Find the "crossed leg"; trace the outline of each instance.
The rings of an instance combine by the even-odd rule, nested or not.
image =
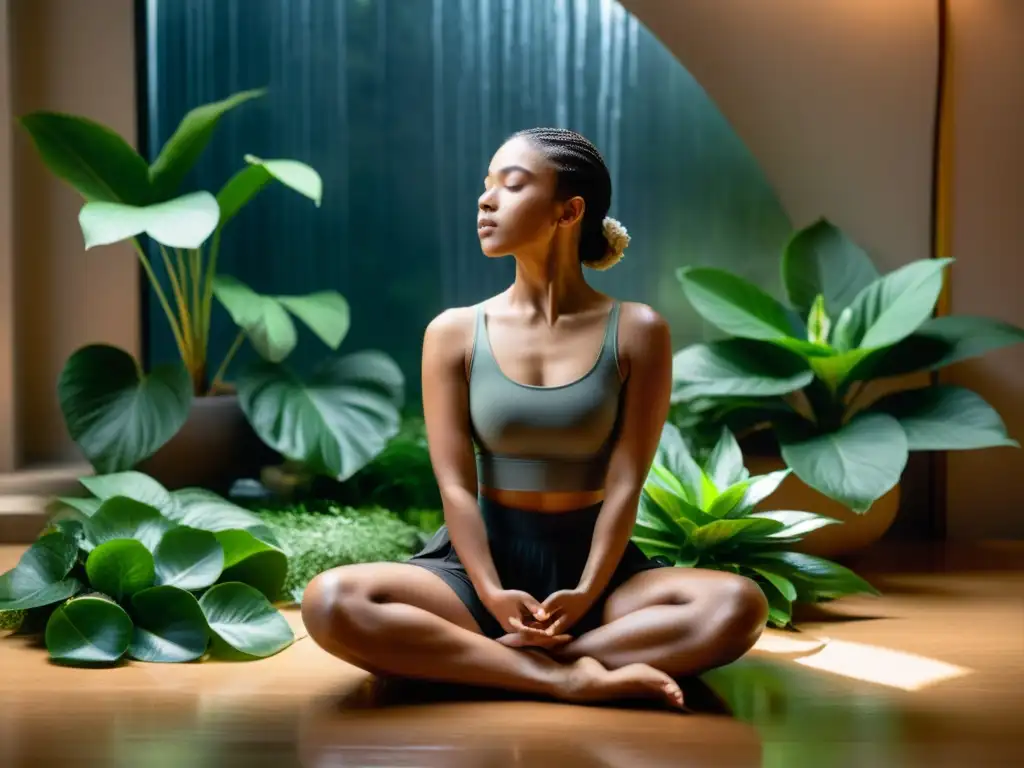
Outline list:
[[[370,672],[536,693],[571,701],[590,701],[634,696],[661,697],[675,705],[682,704],[678,688],[670,678],[731,661],[751,647],[763,627],[766,609],[752,597],[757,585],[727,574],[692,575],[696,572],[661,569],[636,575],[610,596],[605,611],[606,625],[578,638],[554,653],[512,649],[483,636],[467,608],[438,576],[414,565],[387,563],[339,567],[318,576],[307,587],[302,606],[303,621],[313,640],[332,654]]]

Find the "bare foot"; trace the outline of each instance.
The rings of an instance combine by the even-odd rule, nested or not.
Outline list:
[[[566,701],[585,702],[645,698],[661,699],[673,708],[683,709],[683,694],[678,684],[668,675],[646,664],[630,664],[615,670],[608,670],[593,658],[582,658],[567,667],[566,681],[556,691],[556,696]]]

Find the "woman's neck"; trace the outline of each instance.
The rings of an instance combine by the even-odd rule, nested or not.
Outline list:
[[[575,313],[584,308],[596,294],[583,277],[582,268],[575,243],[565,244],[554,242],[546,253],[540,255],[516,256],[516,271],[515,280],[508,293],[510,305],[526,307],[544,316],[547,323],[552,326],[560,315]]]

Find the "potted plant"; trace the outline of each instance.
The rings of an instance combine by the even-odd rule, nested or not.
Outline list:
[[[205,490],[185,489],[172,493],[142,473],[127,472],[81,479],[93,497],[68,499],[47,530],[24,554],[14,569],[0,576],[0,617],[21,611],[21,633],[41,632],[51,658],[62,663],[87,666],[113,664],[125,657],[148,662],[188,662],[207,656],[239,660],[271,656],[295,640],[289,624],[270,602],[280,599],[288,565],[286,555],[269,529],[256,516]]]
[[[77,116],[38,111],[20,118],[47,168],[86,199],[78,217],[87,249],[124,241],[131,243],[174,337],[181,360],[145,369],[128,351],[97,343],[75,351],[59,376],[58,397],[69,433],[98,473],[105,474],[142,466],[173,488],[196,484],[212,487],[230,484],[240,470],[236,460],[249,455],[244,439],[254,431],[270,449],[317,472],[344,480],[371,460],[397,431],[405,381],[391,357],[372,351],[328,359],[306,380],[282,365],[296,344],[295,316],[332,350],[339,348],[349,328],[349,305],[338,291],[321,291],[302,296],[260,295],[233,277],[216,273],[223,228],[269,183],[278,182],[320,205],[323,181],[314,169],[296,160],[265,160],[246,155],[244,166],[214,195],[204,190],[179,194],[183,179],[199,159],[223,114],[263,94],[255,89],[191,110],[150,165],[121,137],[105,126]],[[212,376],[207,352],[215,298],[239,328],[237,338]],[[246,340],[261,358],[241,371],[236,395],[223,381],[228,364]],[[159,254],[171,292],[165,291],[149,259]],[[139,239],[145,233],[153,245],[148,254]]]
[[[867,254],[829,222],[822,220],[796,233],[784,249],[781,266],[789,307],[727,270],[699,267],[682,268],[677,274],[687,298],[698,314],[729,337],[688,347],[675,355],[673,399],[680,424],[710,429],[725,424],[741,435],[767,429],[777,441],[784,465],[793,470],[792,485],[814,509],[853,522],[829,541],[821,531],[804,544],[832,554],[857,549],[879,538],[890,525],[898,507],[898,485],[910,451],[964,450],[1015,445],[998,413],[978,394],[961,386],[893,381],[895,377],[934,372],[955,362],[1024,340],[1023,329],[983,317],[933,316],[948,259],[925,259],[880,276]]]
[[[643,490],[632,540],[650,557],[663,559],[679,567],[711,568],[744,575],[755,581],[765,594],[770,609],[769,623],[779,628],[791,625],[794,602],[816,602],[859,593],[878,594],[874,587],[848,569],[822,558],[793,551],[793,546],[808,534],[839,522],[805,510],[759,511],[758,507],[774,493],[792,470],[784,469],[753,477],[745,466],[741,450],[733,434],[724,428],[705,462],[696,460],[676,425],[664,425],[659,447]]]

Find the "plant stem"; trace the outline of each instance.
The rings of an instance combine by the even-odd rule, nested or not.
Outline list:
[[[202,289],[202,308],[203,354],[205,359],[207,353],[212,312],[213,288],[214,279],[216,275],[216,265],[219,254],[220,236],[221,232],[219,226],[214,234],[210,248]]]
[[[148,258],[137,239],[132,238],[132,242],[141,264],[147,276],[161,306],[165,313],[181,357],[183,362],[187,365],[187,355],[183,335],[178,323],[171,309],[166,296],[156,277]]]
[[[196,346],[200,351],[200,359],[205,360],[205,339],[202,333],[202,308],[200,302],[201,263],[202,253],[200,249],[190,249],[188,253],[189,275],[191,286],[191,303],[193,336],[196,341]]]
[[[211,392],[215,390],[220,385],[230,363],[240,347],[245,338],[245,334],[244,330],[240,330],[234,341],[225,356],[215,375],[210,387]]]
[[[188,310],[181,285],[166,248],[163,244],[158,243],[160,252],[165,266],[178,307],[180,321],[180,325],[186,353],[184,361],[191,374],[194,365],[191,327]]]

